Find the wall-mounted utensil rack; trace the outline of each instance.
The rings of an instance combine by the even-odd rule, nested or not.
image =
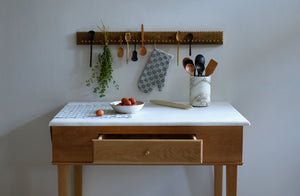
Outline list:
[[[180,39],[180,44],[190,44],[185,37],[190,33],[192,33],[194,37],[191,44],[202,44],[223,45],[223,31],[196,31],[186,32],[180,31],[181,41]],[[178,44],[176,37],[177,31],[172,32],[144,32],[144,44]],[[109,41],[109,45],[120,45],[120,35],[123,39],[123,43],[125,43],[125,33],[129,33],[127,32],[108,32]],[[77,32],[77,45],[90,45],[89,35],[88,32]],[[104,37],[102,32],[96,32],[94,36],[93,45],[104,45]],[[133,38],[137,39],[137,44],[141,44],[141,32],[129,32],[132,36]],[[134,43],[134,39],[130,39],[130,43]]]

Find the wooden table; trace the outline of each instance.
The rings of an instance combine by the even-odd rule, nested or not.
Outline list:
[[[59,196],[69,196],[69,166],[74,164],[74,170],[75,196],[82,196],[82,166],[86,165],[214,165],[215,196],[222,196],[222,182],[223,166],[226,166],[226,190],[227,196],[235,196],[237,189],[237,166],[243,164],[242,158],[243,146],[243,126],[249,125],[249,122],[228,103],[213,103],[208,107],[185,110],[154,105],[147,103],[139,113],[133,115],[129,118],[88,118],[53,118],[48,125],[51,127],[52,149],[53,155],[52,163],[58,166],[58,188]],[[91,103],[69,103],[68,105],[77,104],[81,105]]]

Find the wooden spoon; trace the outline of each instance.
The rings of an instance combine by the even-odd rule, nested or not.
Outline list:
[[[180,31],[177,31],[176,37],[177,43],[178,41],[177,54],[177,66],[179,66],[179,51],[180,39],[181,39],[180,35]]]
[[[144,46],[144,28],[142,23],[141,28],[141,32],[142,42],[141,40],[142,44],[142,45],[139,50],[140,55],[144,56],[145,55],[147,54],[147,50]]]
[[[185,59],[184,57],[182,64],[183,62],[183,66],[186,71],[187,72],[192,76],[194,76],[195,72],[194,74],[195,71],[195,67],[193,62],[190,58],[186,57]]]
[[[128,64],[129,54],[129,42],[131,38],[131,37],[130,33],[126,33],[125,35],[125,39],[127,43],[127,51],[126,64]]]
[[[195,76],[194,75],[195,68],[194,65],[189,63],[189,65],[188,63],[185,67],[185,69],[191,76]]]
[[[124,51],[123,53],[122,43],[123,39],[122,41],[122,36],[120,36],[120,46],[117,53],[117,56],[121,58],[122,56],[123,58],[123,55]]]

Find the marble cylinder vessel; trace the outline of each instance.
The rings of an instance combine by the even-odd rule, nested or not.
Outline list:
[[[211,78],[210,76],[206,77],[197,77],[191,76],[190,79],[190,104],[193,106],[204,107],[210,105],[211,99]]]

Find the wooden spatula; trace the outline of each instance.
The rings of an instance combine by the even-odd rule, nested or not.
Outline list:
[[[211,59],[205,70],[205,76],[209,76],[212,75],[218,64],[215,60]]]

